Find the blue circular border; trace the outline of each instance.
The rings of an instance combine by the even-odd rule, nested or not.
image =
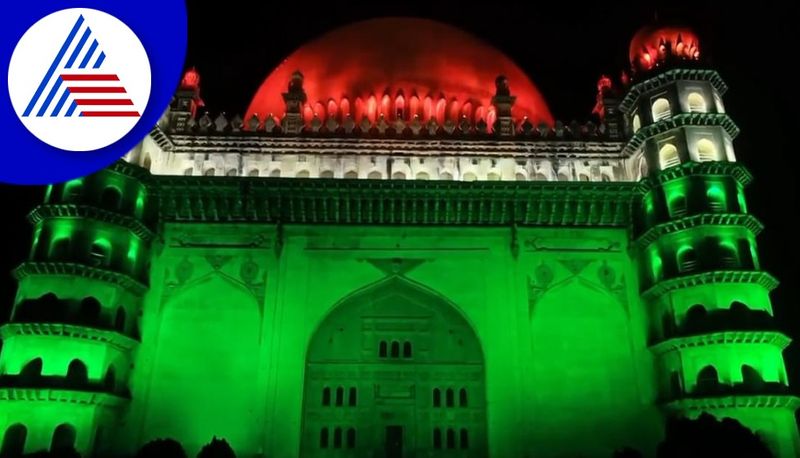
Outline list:
[[[108,0],[64,1],[34,1],[12,2],[4,6],[5,14],[0,15],[0,78],[6,81],[10,58],[19,39],[35,22],[51,13],[68,8],[92,8],[111,14],[129,26],[139,38],[147,52],[151,68],[151,92],[147,107],[135,127],[119,141],[107,147],[88,152],[69,152],[48,145],[34,137],[23,125],[12,107],[6,83],[0,91],[0,122],[3,144],[0,154],[0,182],[19,184],[51,184],[86,175],[105,167],[129,152],[151,131],[169,104],[180,80],[184,65],[187,42],[187,22],[186,7],[183,0],[144,0],[130,1]]]

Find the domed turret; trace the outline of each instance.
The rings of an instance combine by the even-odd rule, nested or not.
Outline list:
[[[700,60],[700,45],[696,33],[687,27],[677,26],[658,26],[652,25],[641,28],[634,36],[629,47],[629,59],[634,72],[646,72],[671,60]]]

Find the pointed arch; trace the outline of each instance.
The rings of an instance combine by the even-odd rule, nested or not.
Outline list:
[[[75,427],[68,423],[62,423],[55,428],[53,433],[50,447],[50,451],[60,451],[74,449],[77,434]]]
[[[22,456],[24,452],[27,435],[27,430],[26,426],[20,423],[15,423],[7,428],[3,437],[2,447],[0,449],[0,456],[7,457],[13,457]]]
[[[259,303],[253,293],[239,281],[220,271],[216,270],[187,283],[168,298],[157,312],[160,325],[157,345],[152,365],[153,382],[150,401],[145,408],[144,416],[155,425],[149,430],[154,437],[224,437],[231,443],[249,443],[251,438],[249,429],[240,427],[244,423],[255,424],[257,414],[252,410],[251,400],[256,398],[258,389],[253,382],[258,376],[258,368],[253,359],[259,348],[261,313]],[[180,410],[160,408],[166,404],[183,406]],[[315,390],[315,400],[320,395]]]
[[[390,276],[345,295],[330,308],[310,336],[306,354],[306,363],[302,429],[302,450],[317,450],[320,428],[338,424],[336,409],[325,408],[319,405],[319,389],[327,383],[335,382],[337,386],[358,386],[362,383],[377,387],[374,395],[371,391],[358,399],[358,408],[367,411],[379,403],[382,396],[395,396],[391,390],[428,393],[428,401],[432,407],[458,407],[468,389],[470,393],[469,408],[485,415],[485,379],[483,350],[477,333],[458,307],[436,292],[412,280],[398,276]],[[426,383],[411,380],[398,384],[384,368],[388,365],[396,367],[407,363],[404,355],[423,356],[425,363],[417,371],[431,371],[422,378],[427,381],[432,374],[453,371],[453,363],[472,375],[455,387],[432,387]],[[438,333],[435,347],[415,349],[414,333],[387,331],[383,324],[397,320],[418,323]],[[365,433],[358,438],[358,448],[382,447],[382,439]],[[370,416],[353,416],[353,423],[345,425],[356,430],[372,428]],[[486,423],[470,425],[470,434],[474,435],[473,443],[485,443],[479,439],[485,437]],[[354,376],[343,378],[341,374],[348,373],[354,367],[359,367]],[[452,430],[453,440],[458,441],[459,430]],[[416,438],[428,443],[431,438]],[[424,410],[414,415],[428,415]],[[410,429],[409,434],[421,433]],[[464,395],[460,394],[461,387],[465,389]],[[343,446],[349,442],[344,437]]]

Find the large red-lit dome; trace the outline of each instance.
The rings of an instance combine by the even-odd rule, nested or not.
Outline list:
[[[265,79],[252,100],[245,119],[255,114],[262,120],[269,114],[278,117],[286,111],[282,93],[286,92],[292,73],[299,70],[304,76],[304,88],[308,97],[305,113],[306,120],[316,115],[321,119],[331,116],[338,120],[350,114],[358,123],[363,116],[373,120],[383,114],[388,121],[400,115],[407,120],[417,114],[423,122],[432,117],[441,122],[447,119],[477,121],[481,118],[491,125],[494,115],[491,99],[495,92],[495,78],[502,74],[508,78],[511,93],[517,97],[511,115],[518,121],[526,117],[535,124],[542,122],[552,125],[552,116],[541,94],[524,72],[507,56],[473,36],[454,27],[430,20],[407,18],[381,18],[356,23],[336,29],[305,45],[290,55]]]

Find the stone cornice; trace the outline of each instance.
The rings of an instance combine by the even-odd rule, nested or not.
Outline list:
[[[204,177],[163,177],[152,180],[158,190],[162,222],[185,221],[231,221],[300,224],[403,224],[426,225],[566,225],[627,227],[630,221],[630,209],[636,183],[621,182],[471,182],[449,181],[248,178]]]
[[[114,331],[76,325],[55,323],[8,323],[0,327],[0,337],[5,340],[13,336],[59,336],[93,341],[108,345],[121,351],[126,352],[134,349],[138,344],[138,342],[118,332]]]
[[[678,68],[665,71],[664,72],[633,85],[629,90],[621,102],[619,107],[624,113],[628,113],[639,96],[644,93],[674,81],[682,80],[707,81],[713,85],[721,96],[727,91],[727,85],[716,71],[705,69],[682,69]]]
[[[748,185],[752,180],[752,176],[746,167],[737,162],[719,161],[712,161],[708,162],[688,162],[650,175],[645,179],[639,182],[643,194],[655,186],[662,185],[670,181],[689,176],[731,176],[744,186]]]
[[[622,150],[623,154],[627,156],[634,154],[644,144],[646,140],[654,136],[680,127],[689,126],[718,126],[723,128],[729,135],[733,139],[739,134],[739,128],[727,114],[707,113],[683,113],[673,115],[665,119],[641,128],[630,139]]]
[[[237,135],[192,135],[170,134],[170,140],[173,144],[172,153],[216,153],[233,152],[243,154],[282,154],[335,155],[339,156],[354,155],[429,156],[436,157],[449,153],[455,156],[473,156],[524,157],[539,156],[543,159],[550,158],[569,158],[577,154],[582,158],[620,158],[624,143],[613,141],[528,141],[524,140],[512,141],[491,140],[413,139],[336,138],[322,137],[304,137],[296,136],[272,137],[249,135],[245,133]]]
[[[751,232],[755,238],[763,229],[763,224],[752,215],[748,214],[712,213],[703,213],[695,215],[683,217],[675,220],[659,224],[649,229],[636,240],[636,244],[640,249],[645,247],[657,240],[661,236],[698,227],[711,226],[740,226],[745,228]]]
[[[701,285],[727,283],[751,283],[759,285],[770,291],[777,287],[778,282],[773,276],[766,272],[760,271],[713,271],[674,278],[661,281],[657,283],[642,293],[643,300],[651,300],[664,294],[681,289]]]
[[[28,220],[34,224],[46,218],[83,218],[96,220],[124,227],[128,229],[142,240],[147,242],[151,241],[155,238],[155,234],[140,221],[132,217],[114,212],[91,206],[83,205],[59,204],[45,204],[37,206],[28,216]]]
[[[118,285],[126,289],[135,295],[142,297],[148,288],[143,284],[126,275],[104,269],[87,266],[82,264],[67,262],[24,262],[13,271],[12,274],[16,280],[20,281],[28,276],[37,275],[57,275],[80,276],[103,281]]]
[[[738,331],[733,331],[715,332],[683,337],[674,337],[651,346],[651,350],[656,354],[662,354],[671,351],[683,349],[716,345],[745,344],[770,344],[775,346],[781,350],[785,349],[791,342],[791,339],[783,333],[776,331],[763,331],[742,330]]]
[[[107,393],[64,389],[40,388],[9,388],[0,388],[0,401],[7,402],[21,401],[34,402],[59,402],[74,405],[93,405],[113,408],[122,406],[128,403],[129,399]]]
[[[681,413],[695,411],[702,411],[718,409],[745,408],[784,408],[793,412],[800,407],[800,398],[788,394],[786,395],[736,395],[717,397],[687,398],[673,401],[665,404],[665,407],[669,410]]]

